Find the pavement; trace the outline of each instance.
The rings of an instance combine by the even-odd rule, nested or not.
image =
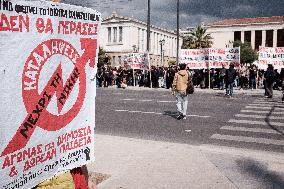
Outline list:
[[[246,189],[278,189],[282,189],[284,185],[284,154],[280,153],[265,151],[213,145],[197,145],[185,144],[161,141],[149,140],[126,137],[96,134],[95,152],[96,162],[87,165],[89,172],[96,177],[99,182],[97,186],[98,189],[233,189],[237,188]],[[262,88],[255,90],[235,90],[234,95],[259,95],[263,96],[264,91]],[[216,93],[224,94],[223,90],[202,89],[196,88],[195,93]],[[153,89],[141,87],[128,87],[124,90],[149,90],[170,91],[167,89]],[[278,98],[282,95],[282,91],[274,91],[274,98]],[[109,87],[112,89],[117,87]]]
[[[248,89],[244,89],[234,88],[234,90],[233,94],[236,95],[260,95],[264,96],[264,89],[260,88],[261,89],[253,89],[255,90]],[[170,89],[162,88],[151,88],[147,87],[131,86],[127,86],[125,90],[145,91],[152,91],[150,90],[157,91],[170,91]],[[225,94],[225,89],[223,90],[215,89],[217,88],[211,89],[203,89],[195,87],[195,92],[208,93],[212,93]],[[276,90],[274,90],[274,96],[278,96],[277,97],[282,95],[282,91]],[[117,86],[113,85],[115,86],[107,87],[110,89],[117,89]],[[120,89],[118,90],[122,90],[124,89]]]
[[[96,162],[92,164],[87,165],[89,172],[94,172],[98,174],[105,175],[105,180],[97,185],[97,189],[196,189],[221,189],[250,188],[266,189],[271,188],[275,189],[282,188],[284,183],[284,158],[282,153],[265,153],[256,151],[206,145],[196,146],[175,143],[145,140],[114,136],[102,135],[96,135],[96,142],[95,146],[96,152]],[[240,170],[242,168],[249,169],[254,168],[246,173]],[[251,174],[259,175],[258,179],[255,177],[251,178]]]

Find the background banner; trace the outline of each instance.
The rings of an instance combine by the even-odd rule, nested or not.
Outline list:
[[[223,65],[226,68],[228,68],[230,64],[234,64],[236,68],[237,67],[240,67],[240,49],[238,48],[228,48],[222,49],[207,48],[203,49],[181,49],[180,59],[180,63],[184,63],[187,64],[190,69],[200,69],[217,68],[222,68]]]
[[[259,68],[260,69],[267,69],[268,65],[268,64],[272,64],[275,69],[279,69],[284,68],[284,47],[279,47],[275,48],[269,47],[260,47],[259,54],[259,59],[257,64],[256,64]]]
[[[124,66],[127,68],[132,69],[136,69],[149,70],[149,58],[148,53],[128,53],[130,54],[125,54],[123,57]]]
[[[0,0],[0,87],[1,91],[0,104],[1,125],[0,130],[0,173],[1,177],[0,188],[6,189],[11,188],[31,188],[46,179],[51,177],[60,172],[78,167],[95,160],[94,153],[95,101],[96,83],[91,79],[95,78],[98,49],[98,35],[101,19],[101,14],[91,9],[75,6],[44,1],[10,1]]]

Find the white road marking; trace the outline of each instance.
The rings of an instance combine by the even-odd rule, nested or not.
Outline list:
[[[250,104],[247,106],[254,106],[267,107],[273,107],[276,106],[274,107],[284,108],[284,105],[282,104],[263,104],[253,103],[255,104]]]
[[[236,114],[235,116],[237,117],[250,118],[267,119],[265,118],[270,119],[274,119],[281,120],[279,119],[284,120],[284,117],[282,116],[273,116],[259,115],[255,115],[241,114]]]
[[[184,131],[190,133],[192,131],[190,130],[186,130]]]
[[[246,113],[252,113],[265,114],[269,114],[270,112],[271,111],[266,110],[268,111],[263,111],[249,110],[241,110],[241,112]],[[284,111],[282,112],[276,112],[275,111],[271,112],[271,116],[272,115],[274,114],[275,115],[284,115]]]
[[[264,138],[257,138],[242,136],[223,135],[218,134],[215,134],[211,136],[211,138],[221,140],[235,141],[239,142],[254,143],[272,145],[284,146],[284,140],[276,140]]]
[[[230,119],[229,122],[232,123],[246,124],[255,125],[263,125],[267,126],[268,124],[267,122],[263,121],[258,121],[246,120],[242,120]],[[270,125],[275,126],[284,127],[284,123],[278,122],[269,122]]]
[[[177,101],[158,101],[156,102],[165,103],[175,103]]]
[[[134,101],[136,99],[123,99],[121,100],[128,101]]]
[[[117,112],[125,112],[134,113],[149,114],[163,115],[167,115],[165,113],[153,112],[138,111],[126,110],[114,110]],[[193,117],[206,118],[210,118],[211,116],[194,115],[186,115],[186,117]],[[174,113],[173,115],[175,115]]]
[[[238,131],[251,132],[260,133],[275,134],[282,134],[272,129],[268,129],[256,128],[238,127],[230,126],[222,126],[224,127],[219,128],[223,130]],[[284,131],[283,129],[283,131],[281,130],[283,133]]]
[[[267,107],[253,106],[247,106],[244,108],[251,109],[261,109],[272,110],[270,109],[276,110],[280,110],[284,111],[284,106],[283,108],[275,107]]]
[[[150,100],[145,99],[147,100],[138,100],[141,102],[149,102],[154,101],[149,99]]]

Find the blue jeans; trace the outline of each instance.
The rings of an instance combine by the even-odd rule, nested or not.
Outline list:
[[[250,82],[251,86],[250,85],[251,89],[256,89],[256,78],[250,78],[251,84]]]
[[[231,96],[232,98],[233,93],[233,89],[234,83],[229,83],[228,85],[227,83],[226,90],[226,95]]]

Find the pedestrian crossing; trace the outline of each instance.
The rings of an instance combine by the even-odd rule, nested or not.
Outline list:
[[[237,144],[260,146],[264,147],[265,150],[267,146],[277,147],[277,148],[284,152],[284,104],[280,102],[274,101],[269,101],[266,99],[260,99],[260,98],[246,105],[239,113],[235,114],[233,118],[229,120],[225,126],[221,127],[219,131],[210,137],[214,142],[223,143],[231,145]]]

